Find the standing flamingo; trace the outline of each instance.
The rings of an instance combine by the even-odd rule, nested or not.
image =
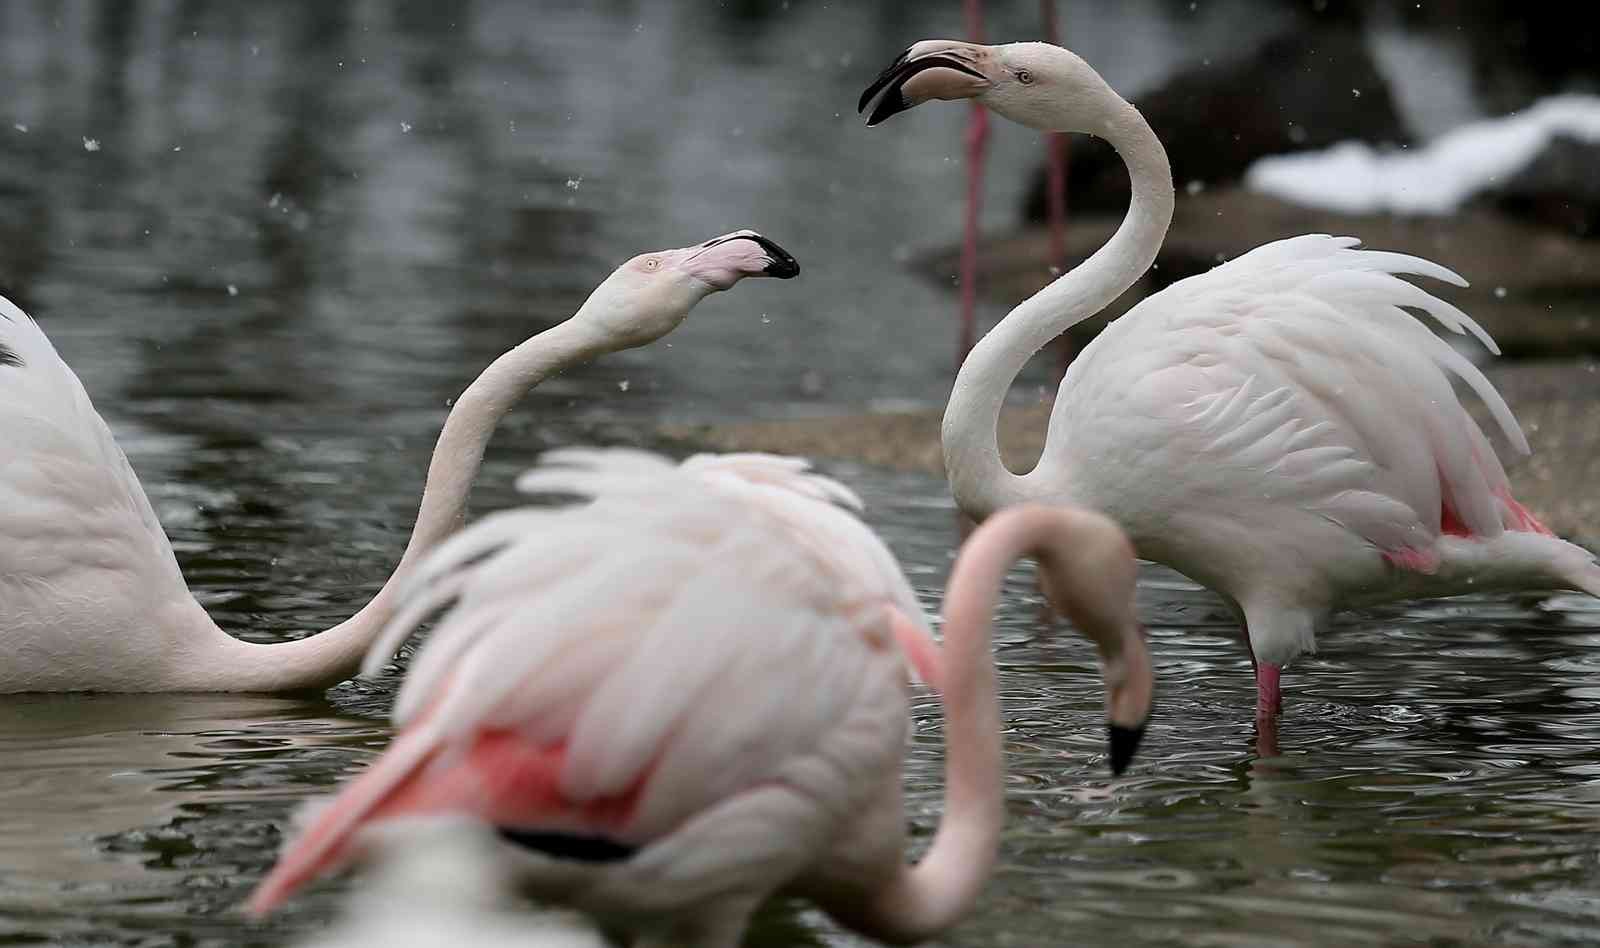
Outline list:
[[[954,566],[945,602],[944,653],[935,651],[913,593],[889,549],[851,512],[855,496],[797,460],[765,455],[698,456],[676,466],[644,452],[567,449],[521,479],[522,489],[598,498],[588,506],[526,509],[491,515],[442,546],[415,576],[407,605],[368,658],[378,668],[425,616],[454,602],[413,661],[394,708],[399,734],[384,755],[318,813],[254,894],[249,909],[266,913],[304,883],[347,862],[365,825],[432,815],[468,815],[497,826],[524,891],[648,933],[643,945],[736,946],[754,907],[781,888],[813,899],[841,923],[878,939],[912,943],[938,933],[968,913],[993,865],[1003,816],[1001,723],[990,642],[990,616],[1006,569],[1021,555],[1037,555],[1067,613],[1099,647],[1107,687],[1113,766],[1127,763],[1148,714],[1152,685],[1148,654],[1132,607],[1136,569],[1129,542],[1107,518],[1089,512],[1024,505],[993,518],[970,538]],[[909,726],[906,661],[944,695],[947,809],[929,853],[914,868],[905,865],[901,770]]]
[[[1502,432],[1524,454],[1528,443],[1504,402],[1483,374],[1406,310],[1421,310],[1455,333],[1470,332],[1496,353],[1489,335],[1458,309],[1395,276],[1412,273],[1464,285],[1454,272],[1402,254],[1355,250],[1356,239],[1311,235],[1276,241],[1144,299],[1086,346],[1061,381],[1041,459],[1032,471],[1018,475],[1003,466],[995,430],[1007,390],[1029,357],[1056,336],[1117,298],[1151,265],[1171,219],[1174,193],[1166,154],[1145,119],[1076,54],[1041,42],[986,46],[938,39],[915,44],[891,64],[861,96],[861,110],[877,98],[869,126],[929,99],[975,99],[1013,120],[1040,130],[1086,132],[1106,139],[1129,166],[1133,198],[1122,227],[1093,256],[1022,303],[978,343],[959,371],[942,423],[946,471],[959,506],[976,519],[1026,500],[1073,504],[1105,512],[1126,529],[1141,555],[1171,566],[1225,596],[1244,624],[1257,675],[1257,720],[1274,722],[1281,711],[1280,668],[1314,646],[1333,609],[1398,599],[1528,587],[1577,589],[1600,597],[1600,569],[1587,551],[1556,538],[1512,497],[1504,471],[1486,437],[1455,394],[1449,373],[1465,381],[1488,406]]]
[[[351,675],[397,605],[397,583],[421,555],[459,527],[485,447],[497,422],[527,391],[551,374],[604,353],[644,345],[674,329],[700,300],[749,276],[793,277],[799,268],[789,253],[753,231],[736,231],[697,246],[640,255],[621,266],[596,289],[574,316],[499,356],[462,394],[446,419],[431,460],[417,520],[401,562],[379,593],[353,617],[320,634],[293,642],[265,645],[236,640],[217,627],[187,589],[166,537],[132,469],[79,382],[34,321],[0,297],[0,530],[0,693],[32,691],[288,691],[329,686]]]

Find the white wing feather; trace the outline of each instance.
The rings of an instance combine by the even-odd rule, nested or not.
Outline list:
[[[697,456],[677,465],[636,450],[565,450],[518,480],[523,489],[592,498],[588,504],[514,511],[487,517],[441,546],[413,577],[406,607],[367,661],[377,667],[426,616],[449,604],[407,675],[394,711],[398,725],[420,722],[446,746],[483,729],[513,729],[538,742],[566,742],[562,793],[575,802],[620,794],[651,773],[633,831],[648,837],[726,794],[801,766],[797,781],[844,781],[848,766],[829,763],[853,745],[828,738],[888,681],[896,702],[907,668],[886,627],[884,603],[922,620],[914,594],[892,555],[871,530],[838,503],[858,503],[854,494],[796,460],[764,455]]]
[[[1403,254],[1357,250],[1355,238],[1308,235],[1269,243],[1200,276],[1181,281],[1138,304],[1090,345],[1061,389],[1075,428],[1063,440],[1077,440],[1075,474],[1095,478],[1086,461],[1122,458],[1136,464],[1182,456],[1191,510],[1209,503],[1283,503],[1318,512],[1386,549],[1428,548],[1440,532],[1441,504],[1447,504],[1475,534],[1491,538],[1516,521],[1501,496],[1509,496],[1504,473],[1481,429],[1463,406],[1449,379],[1460,378],[1483,400],[1512,446],[1526,453],[1527,440],[1502,398],[1482,373],[1413,315],[1419,310],[1450,332],[1472,335],[1497,352],[1490,336],[1465,313],[1397,276],[1422,275],[1464,286],[1462,278],[1439,265]],[[1103,401],[1110,392],[1129,393],[1128,377],[1139,378],[1126,402],[1113,409]],[[1249,511],[1228,509],[1225,515],[1248,523]],[[1122,423],[1093,425],[1096,416]]]

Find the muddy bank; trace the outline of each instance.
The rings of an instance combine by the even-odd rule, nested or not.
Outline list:
[[[1600,463],[1600,361],[1585,359],[1496,365],[1486,370],[1526,429],[1534,453],[1526,459],[1502,452],[1515,494],[1559,535],[1600,550]],[[663,431],[669,438],[717,450],[763,450],[827,459],[845,459],[892,469],[918,471],[943,476],[939,437],[942,407],[929,410],[786,420],[755,421],[724,425],[676,425]],[[1001,418],[1001,448],[1008,464],[1019,471],[1032,466],[1042,448],[1049,414],[1049,403],[1009,406]],[[1479,417],[1488,430],[1487,416]]]

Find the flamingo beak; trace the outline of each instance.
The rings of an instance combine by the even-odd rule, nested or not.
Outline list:
[[[1108,726],[1108,758],[1114,776],[1121,776],[1135,757],[1145,732],[1144,722],[1135,727],[1125,727],[1112,722]]]
[[[799,266],[794,257],[773,241],[752,230],[741,230],[715,238],[695,248],[690,248],[681,265],[689,274],[718,289],[726,289],[746,276],[762,276],[788,279],[799,275]]]
[[[1121,776],[1134,758],[1144,736],[1153,705],[1154,677],[1143,627],[1135,624],[1124,634],[1121,663],[1124,670],[1108,693],[1108,759],[1114,776]]]
[[[965,42],[946,40],[928,40],[910,47],[885,69],[863,92],[858,102],[858,113],[863,112],[875,97],[878,103],[868,118],[867,126],[874,126],[899,113],[931,99],[949,100],[975,97],[990,89],[992,82],[982,71],[989,58],[989,48]]]

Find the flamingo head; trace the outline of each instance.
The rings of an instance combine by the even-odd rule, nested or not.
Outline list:
[[[624,263],[591,293],[576,317],[600,329],[622,347],[640,346],[654,341],[678,326],[696,304],[712,293],[728,289],[745,277],[772,277],[787,279],[798,275],[799,267],[793,256],[771,240],[751,230],[740,230],[688,247],[643,253]]]
[[[1062,510],[1059,515],[1071,526],[1071,543],[1046,547],[1036,553],[1040,569],[1040,584],[1051,607],[1068,618],[1096,644],[1107,694],[1108,758],[1114,774],[1120,775],[1134,758],[1152,710],[1154,686],[1153,671],[1145,633],[1135,611],[1137,567],[1133,546],[1119,527],[1106,516],[1087,510]]]
[[[877,104],[866,121],[871,127],[931,99],[974,99],[1015,122],[1046,131],[1081,131],[1098,134],[1112,114],[1105,103],[1121,101],[1098,74],[1078,56],[1058,46],[1037,42],[985,45],[952,40],[925,40],[912,45],[884,70],[861,95],[857,112],[863,112],[876,98]]]

